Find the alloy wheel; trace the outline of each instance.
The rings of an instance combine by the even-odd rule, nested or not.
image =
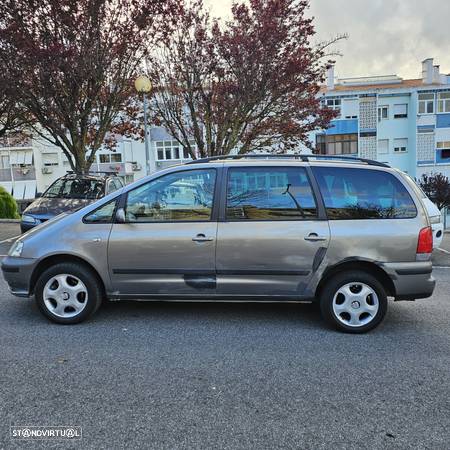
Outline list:
[[[50,278],[45,285],[43,292],[43,297],[44,303],[49,312],[60,318],[71,318],[81,313],[87,305],[88,295],[88,291],[85,284],[76,276],[68,274],[59,274]]]
[[[371,322],[375,317],[379,309],[379,300],[375,291],[367,284],[359,282],[345,284],[339,288],[334,296],[332,305],[333,307],[333,312],[338,320],[344,324],[351,327],[361,327]]]

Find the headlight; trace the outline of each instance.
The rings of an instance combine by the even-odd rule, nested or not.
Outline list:
[[[22,214],[22,222],[32,224],[40,223],[39,222],[35,217],[28,215],[24,214],[23,216]]]
[[[433,216],[431,217],[430,218],[430,223],[432,224],[436,224],[441,222],[441,216]]]
[[[22,253],[23,247],[24,245],[22,241],[18,240],[19,241],[16,241],[10,249],[8,253],[9,256],[14,257],[20,257]]]

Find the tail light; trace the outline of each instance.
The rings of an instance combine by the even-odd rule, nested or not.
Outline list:
[[[418,238],[417,250],[417,254],[428,254],[432,253],[433,247],[433,238],[432,229],[431,227],[427,227],[420,230]]]

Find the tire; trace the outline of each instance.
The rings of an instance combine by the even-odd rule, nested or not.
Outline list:
[[[365,333],[375,328],[383,319],[387,311],[387,296],[386,291],[378,279],[366,272],[362,271],[347,271],[338,274],[327,280],[320,294],[320,306],[323,318],[332,326],[338,330],[350,333]]]
[[[90,269],[83,265],[78,263],[58,263],[44,271],[40,276],[35,286],[35,299],[38,307],[42,314],[55,323],[64,324],[74,324],[82,322],[95,313],[101,304],[103,295],[103,289],[97,277]]]

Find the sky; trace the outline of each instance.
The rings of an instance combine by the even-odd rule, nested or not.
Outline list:
[[[396,74],[404,78],[421,78],[421,61],[432,56],[436,64],[440,64],[442,73],[450,73],[450,35],[448,31],[450,24],[450,0],[310,0],[310,14],[315,17],[316,37],[318,41],[327,40],[339,34],[347,34],[349,38],[334,47],[344,55],[336,58],[336,77],[352,77]],[[232,0],[204,0],[205,4],[210,7],[212,15],[218,17],[228,17]]]

